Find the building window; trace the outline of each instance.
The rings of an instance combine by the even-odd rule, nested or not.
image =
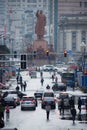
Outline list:
[[[87,7],[87,2],[84,2],[84,7]]]
[[[73,31],[72,34],[72,51],[76,51],[76,31]]]
[[[36,3],[36,0],[27,0],[28,3]]]
[[[87,32],[83,31],[81,33],[81,39],[85,44],[86,42],[86,33]]]
[[[80,2],[80,7],[82,7],[82,2]]]
[[[20,0],[17,0],[17,2],[20,2]]]

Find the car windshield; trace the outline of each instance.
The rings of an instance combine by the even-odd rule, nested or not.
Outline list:
[[[54,94],[52,93],[44,93],[44,97],[54,97]]]
[[[25,101],[28,100],[26,101],[30,101],[34,100],[34,97],[23,97],[23,99],[21,100]]]
[[[8,94],[7,98],[8,97],[17,97],[17,94]]]
[[[69,98],[68,94],[61,94],[60,93],[59,98],[64,98],[62,99]]]

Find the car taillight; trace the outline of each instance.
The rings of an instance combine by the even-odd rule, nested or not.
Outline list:
[[[56,98],[54,98],[54,102],[56,102]]]
[[[35,100],[31,101],[35,103]]]
[[[22,103],[24,103],[23,99],[21,102]]]
[[[44,98],[42,98],[42,102],[44,102]]]

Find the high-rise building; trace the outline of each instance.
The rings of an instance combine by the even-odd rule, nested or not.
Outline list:
[[[72,32],[72,29],[67,31],[70,33],[65,34],[66,30],[64,30],[64,22],[67,21],[68,17],[66,16],[71,15],[78,15],[76,16],[77,18],[79,13],[79,15],[83,15],[87,13],[87,0],[1,0],[0,1],[4,7],[6,6],[6,8],[1,8],[0,7],[0,11],[1,9],[5,12],[6,11],[7,20],[6,21],[7,28],[6,30],[9,35],[10,33],[10,38],[13,39],[14,39],[15,45],[16,46],[15,49],[19,49],[18,48],[19,45],[19,48],[21,43],[24,47],[29,44],[32,44],[33,40],[37,39],[36,38],[35,30],[36,14],[37,10],[43,10],[43,11],[46,16],[46,34],[44,37],[48,42],[48,43],[53,45],[56,52],[63,51],[65,47],[66,48],[70,46],[72,46],[73,41],[68,41],[66,36],[71,37],[70,35],[73,35],[69,32]],[[71,47],[67,49],[69,49],[76,48],[76,52],[78,49],[79,51],[78,46],[80,46],[76,44],[76,47]],[[61,21],[62,18],[62,26],[61,30],[59,30],[59,26]],[[6,16],[4,14],[2,18]],[[6,2],[6,4],[5,6],[5,1]],[[60,35],[57,34],[59,33]],[[64,36],[63,34],[64,32]],[[27,38],[28,36],[28,40]]]
[[[87,0],[58,0],[58,9],[59,17],[61,17],[61,15],[72,14],[85,14],[83,13],[87,14]]]
[[[43,37],[49,42],[49,14],[48,15],[49,8],[48,10],[49,5],[47,4],[49,4],[49,0],[6,0],[6,7],[8,14],[7,12],[8,20],[7,24],[8,28],[8,32],[10,32],[10,37],[14,38],[16,44],[14,45],[17,46],[17,48],[15,47],[17,50],[18,48],[18,45],[23,44],[23,48],[27,45],[25,44],[29,45],[27,44],[32,44],[33,40],[36,38],[35,31],[36,14],[37,10],[43,10],[44,14],[45,14],[47,19],[46,24],[46,32],[47,32],[45,36]]]
[[[59,17],[58,21],[59,19],[58,26],[59,24],[58,30],[59,34],[58,41],[59,44],[58,49],[59,52],[63,52],[66,48],[66,50],[70,50],[75,53],[75,52],[79,52],[81,51],[80,46],[83,41],[87,46],[87,0],[59,0],[58,7],[58,12],[59,16],[58,19]]]
[[[5,34],[5,31],[6,27],[5,29],[6,17],[6,7],[5,9],[6,5],[5,0],[0,0],[0,45],[3,44],[4,40],[3,42],[3,38]]]

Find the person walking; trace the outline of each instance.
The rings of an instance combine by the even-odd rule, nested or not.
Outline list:
[[[42,77],[41,80],[41,85],[43,86],[44,79]]]
[[[72,107],[73,108],[75,106],[74,97],[72,97],[69,99],[69,103],[70,109],[70,111]]]
[[[56,84],[58,81],[58,77],[56,75],[55,80]]]
[[[54,75],[52,73],[52,82],[54,82]]]
[[[22,76],[20,76],[20,84],[22,84],[22,80],[23,82]]]
[[[46,116],[47,120],[49,120],[49,116],[51,108],[51,107],[48,102],[45,107],[46,112]]]
[[[60,106],[59,111],[60,109],[60,116],[62,111],[63,116],[64,114],[64,100],[63,98],[60,102]]]
[[[26,87],[27,85],[25,80],[23,86],[24,87],[24,91],[26,91]]]
[[[74,124],[75,124],[76,112],[76,110],[74,106],[72,109],[71,107],[71,112],[73,123]]]
[[[82,101],[80,97],[79,97],[78,101],[78,105],[79,113],[81,113],[81,109]]]
[[[4,116],[5,106],[5,102],[3,97],[0,93],[0,117],[3,118],[4,121]]]
[[[19,76],[17,74],[16,81],[17,79],[17,83],[18,85]]]
[[[50,89],[49,83],[46,87],[46,89]]]
[[[19,86],[17,84],[16,91],[19,91]]]
[[[21,87],[21,91],[23,91],[23,86],[24,86],[23,82],[21,82],[20,87]]]
[[[6,113],[6,121],[9,121],[10,115],[10,108],[8,104],[5,109]]]

